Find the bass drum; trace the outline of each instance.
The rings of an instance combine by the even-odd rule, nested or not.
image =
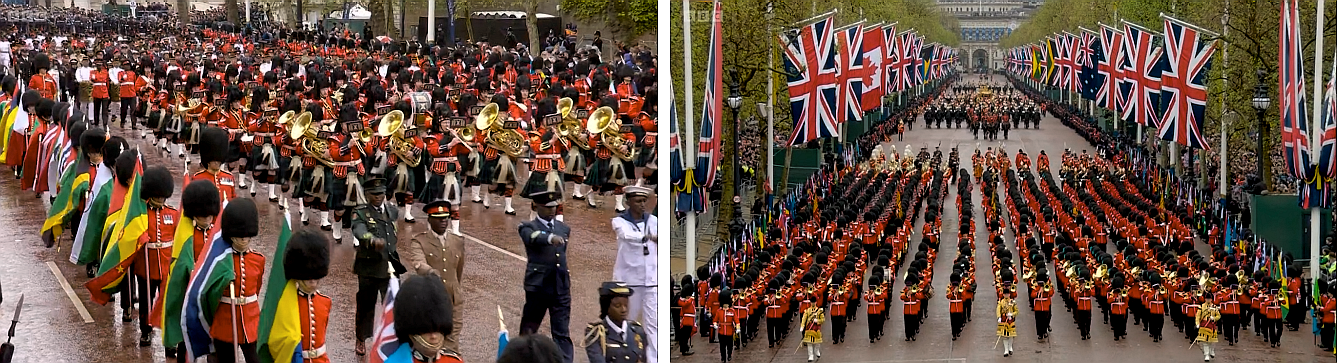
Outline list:
[[[431,112],[432,103],[431,94],[428,92],[413,92],[408,95],[412,109],[413,115],[413,123],[416,128],[429,128],[431,125],[425,125],[426,117],[418,117],[421,115],[425,115]]]

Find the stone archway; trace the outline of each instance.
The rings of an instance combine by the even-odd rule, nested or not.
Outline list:
[[[986,69],[990,68],[990,56],[988,51],[984,49],[977,49],[972,52],[971,60],[973,59],[972,65],[972,69]]]

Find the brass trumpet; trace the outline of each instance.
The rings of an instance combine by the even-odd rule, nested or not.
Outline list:
[[[579,121],[572,112],[574,101],[570,98],[561,98],[558,103],[558,109],[563,121],[555,127],[560,136],[568,139],[573,143],[582,149],[589,150],[590,146],[587,139],[581,133],[582,129]]]
[[[416,167],[421,161],[421,154],[415,154],[413,151],[414,145],[405,138],[403,126],[404,120],[402,112],[397,110],[389,113],[383,118],[376,131],[377,135],[383,137],[390,137],[389,146],[391,152],[400,160],[410,167]],[[397,113],[399,117],[391,117]]]
[[[479,114],[476,118],[474,125],[478,130],[487,130],[486,142],[511,157],[520,157],[524,150],[524,146],[526,141],[525,137],[515,130],[505,129],[502,125],[499,113],[499,106],[494,103],[489,103]]]
[[[315,159],[327,167],[334,168],[334,162],[328,154],[328,142],[317,137],[318,135],[312,120],[312,114],[309,112],[303,112],[291,121],[292,125],[289,130],[289,137],[299,143],[300,146],[306,155]]]
[[[612,108],[606,106],[598,108],[594,113],[592,113],[587,121],[587,131],[593,135],[600,135],[600,140],[604,145],[616,157],[624,161],[628,161],[633,159],[636,153],[627,140],[623,139],[619,131],[621,124],[618,120],[616,113]]]

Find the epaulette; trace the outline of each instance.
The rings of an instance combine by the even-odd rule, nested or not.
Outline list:
[[[600,344],[601,351],[603,350],[606,337],[606,328],[601,320],[589,324],[586,329],[585,337],[583,342],[583,346],[589,346],[596,343]]]

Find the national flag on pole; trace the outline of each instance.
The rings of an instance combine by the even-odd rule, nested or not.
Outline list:
[[[670,161],[671,182],[673,186],[674,203],[676,212],[702,212],[705,206],[704,195],[701,188],[695,184],[694,170],[686,169],[678,129],[677,104],[672,101],[668,104],[673,105],[669,110],[670,130]]]
[[[903,92],[914,87],[914,71],[918,50],[911,50],[915,43],[915,33],[911,30],[906,30],[896,35],[895,40],[896,48],[895,46],[896,59],[892,64],[895,69],[895,83],[897,92]]]
[[[901,37],[897,34],[896,23],[881,26],[882,37],[884,45],[883,78],[883,88],[887,94],[902,91],[900,83],[901,65],[902,53],[899,46]]]
[[[64,221],[69,213],[81,213],[74,210],[77,199],[83,196],[90,186],[91,176],[89,172],[90,168],[89,163],[85,160],[83,155],[78,155],[72,167],[66,169],[62,177],[61,186],[50,208],[46,219],[41,230],[42,233],[50,232],[54,236],[59,237],[64,229]]]
[[[1063,53],[1065,57],[1064,61],[1065,73],[1066,78],[1063,82],[1069,92],[1079,92],[1081,88],[1081,81],[1079,77],[1079,73],[1082,65],[1078,62],[1077,55],[1081,38],[1066,31],[1059,37],[1062,39]]]
[[[1042,83],[1046,83],[1048,79],[1050,68],[1049,54],[1047,46],[1048,42],[1035,43],[1030,45],[1032,57],[1032,79]]]
[[[779,37],[784,50],[782,59],[786,70],[794,128],[789,144],[796,145],[803,144],[816,139],[836,136],[838,132],[838,122],[837,113],[839,109],[838,97],[839,89],[838,81],[840,68],[832,29],[833,17],[829,15],[810,24],[805,25],[794,31],[783,32]]]
[[[865,66],[865,60],[862,55],[863,47],[863,20],[840,28],[835,31],[837,39],[838,56],[841,65],[840,80],[839,105],[837,116],[838,124],[853,121],[863,121],[863,107],[862,102],[865,82],[871,69]]]
[[[212,353],[217,349],[232,349],[232,347],[214,347],[210,329],[221,299],[227,292],[227,288],[235,276],[235,265],[232,257],[234,253],[229,242],[224,239],[221,234],[216,234],[202,252],[203,254],[197,261],[199,265],[193,275],[187,288],[184,305],[181,312],[180,321],[187,352],[177,352],[185,355],[190,360]]]
[[[17,166],[21,163],[26,147],[26,138],[24,134],[31,124],[27,110],[27,106],[22,103],[22,96],[26,90],[25,81],[17,79],[14,91],[4,110],[0,133],[3,137],[4,144],[0,144],[3,149],[0,153],[0,162],[12,166]]]
[[[697,162],[694,173],[696,185],[706,188],[710,188],[714,182],[717,166],[722,158],[721,151],[721,134],[723,118],[723,103],[725,99],[723,95],[722,34],[722,8],[720,2],[716,1],[714,5],[712,26],[706,71],[706,83],[701,122],[700,134],[698,135]]]
[[[1132,23],[1124,22],[1125,34],[1126,66],[1124,70],[1133,83],[1133,88],[1122,112],[1122,118],[1126,121],[1150,127],[1159,126],[1160,108],[1161,76],[1164,55],[1161,47],[1154,46],[1158,35],[1152,31]]]
[[[98,276],[88,281],[85,286],[90,292],[90,299],[97,304],[104,305],[110,302],[112,295],[120,290],[132,264],[136,259],[142,243],[148,242],[146,237],[148,210],[145,201],[140,197],[143,171],[142,158],[137,158],[131,183],[121,202],[121,211],[116,213],[120,218],[109,237],[108,249],[101,259]]]
[[[1105,76],[1098,70],[1099,64],[1106,57],[1100,35],[1093,31],[1082,28],[1081,36],[1078,43],[1078,55],[1077,60],[1080,65],[1081,94],[1084,99],[1096,101],[1101,89],[1105,82]]]
[[[876,24],[871,26],[864,26],[863,31],[861,54],[864,62],[862,85],[861,105],[863,111],[869,111],[881,106],[881,101],[888,89],[884,86],[886,57],[885,45],[886,41],[882,25]]]
[[[1331,63],[1330,77],[1327,84],[1322,104],[1321,124],[1320,151],[1318,158],[1318,173],[1328,180],[1338,177],[1338,61]],[[1335,60],[1338,60],[1338,48],[1335,50]],[[1328,202],[1330,198],[1321,198],[1323,202]]]
[[[406,354],[398,354],[401,347],[396,334],[394,324],[394,305],[400,285],[398,279],[392,278],[386,293],[376,325],[375,335],[370,345],[372,350],[369,359],[369,363],[410,363],[402,358],[408,358]]]
[[[1097,65],[1098,77],[1101,81],[1095,97],[1098,106],[1114,111],[1121,110],[1120,102],[1124,99],[1121,95],[1121,84],[1126,84],[1121,66],[1124,54],[1123,48],[1124,38],[1124,32],[1101,23],[1100,47],[1105,56],[1098,59]]]
[[[1045,79],[1045,83],[1054,86],[1059,86],[1062,78],[1062,74],[1063,70],[1062,65],[1063,62],[1060,43],[1056,36],[1052,35],[1045,38],[1045,52],[1049,61],[1046,66]]]
[[[264,304],[261,311],[257,340],[258,344],[257,352],[262,363],[299,363],[303,361],[302,332],[302,312],[299,305],[299,298],[296,280],[289,280],[286,273],[285,264],[287,248],[292,234],[290,213],[285,209],[283,220],[274,255],[270,265],[270,274],[265,284],[266,291]]]
[[[1165,111],[1162,116],[1159,131],[1160,138],[1185,146],[1210,151],[1208,143],[1202,132],[1208,94],[1205,79],[1211,67],[1211,60],[1217,44],[1216,40],[1202,41],[1199,36],[1203,31],[1187,23],[1163,14],[1164,23],[1166,66],[1161,75],[1161,97],[1164,102]],[[1208,36],[1217,36],[1209,31]]]
[[[1282,1],[1280,16],[1278,57],[1279,61],[1279,101],[1281,136],[1288,173],[1294,177],[1303,180],[1308,180],[1311,165],[1309,125],[1310,119],[1306,109],[1305,95],[1306,91],[1299,17],[1299,11],[1295,0]]]

